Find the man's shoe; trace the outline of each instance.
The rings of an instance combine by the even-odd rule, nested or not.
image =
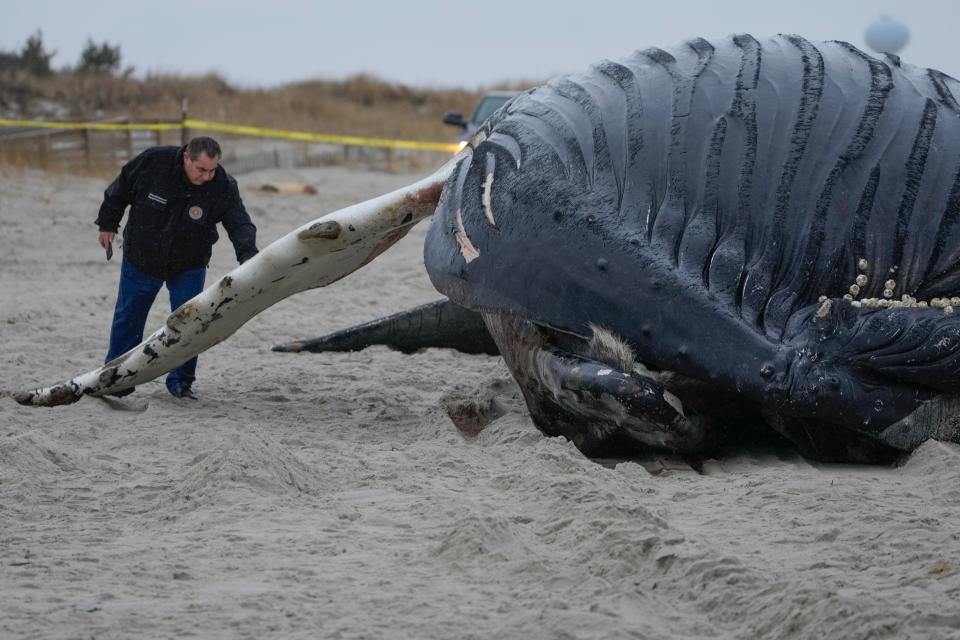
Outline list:
[[[198,400],[198,396],[193,392],[189,386],[185,385],[174,385],[167,390],[175,397],[183,399]]]

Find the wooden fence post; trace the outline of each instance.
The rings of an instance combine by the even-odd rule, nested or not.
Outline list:
[[[91,135],[92,135],[90,128],[83,128],[83,137],[84,147],[86,166],[89,167],[93,166],[93,155]]]
[[[187,118],[188,98],[183,95],[181,102],[181,145],[186,145],[189,141],[189,132],[186,124]]]
[[[126,128],[126,139],[127,157],[127,161],[132,160],[134,156],[134,152],[133,131],[131,128]],[[125,124],[129,125],[130,123],[129,119],[125,120]]]
[[[45,132],[41,137],[42,142],[41,145],[41,162],[43,167],[48,168],[51,161],[51,147],[50,140],[51,134]]]

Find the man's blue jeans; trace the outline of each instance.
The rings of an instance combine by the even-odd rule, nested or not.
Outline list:
[[[139,271],[123,258],[117,299],[111,331],[109,351],[106,358],[107,363],[141,343],[149,311],[161,287],[165,282],[169,293],[171,312],[203,291],[205,268],[193,269],[168,280],[150,276]],[[195,357],[168,373],[166,383],[168,390],[177,385],[190,386],[195,379],[197,361]]]

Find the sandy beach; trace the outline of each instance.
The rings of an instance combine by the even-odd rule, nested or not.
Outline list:
[[[120,402],[91,398],[59,408],[27,408],[0,396],[0,638],[644,638],[960,638],[960,446],[928,441],[896,468],[812,464],[784,447],[764,446],[729,450],[695,470],[676,460],[591,461],[566,442],[537,432],[501,359],[433,349],[407,356],[379,347],[348,354],[282,354],[269,351],[275,342],[318,335],[439,298],[421,265],[425,222],[381,258],[338,283],[282,301],[199,358],[197,402],[172,398],[158,379]],[[120,262],[104,260],[93,223],[107,179],[8,170],[0,176],[0,391],[49,385],[97,367],[105,355]],[[409,183],[418,176],[331,167],[240,174],[241,192],[258,227],[261,247],[322,214]],[[317,195],[260,193],[255,187],[272,180],[301,181],[316,187]],[[223,233],[208,272],[208,283],[235,266],[233,249]],[[486,424],[478,436],[464,435],[449,415],[478,415]],[[164,290],[150,316],[148,332],[162,324],[169,310]]]

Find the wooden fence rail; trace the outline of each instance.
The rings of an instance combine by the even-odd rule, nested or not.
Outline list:
[[[149,122],[137,121],[136,125],[164,125],[164,129],[103,128],[0,127],[0,164],[45,168],[104,168],[113,169],[122,165],[147,148],[159,145],[179,145],[192,134],[200,134],[204,129],[187,129],[182,126],[194,121],[157,119]],[[215,132],[224,149],[224,163],[233,174],[272,168],[285,168],[337,164],[355,164],[390,170],[415,169],[436,166],[438,162],[438,149],[395,148],[359,145],[355,142],[320,142],[250,137],[241,133]],[[89,124],[100,125],[132,125],[126,117]],[[435,147],[440,143],[423,143]]]
[[[148,147],[164,144],[178,144],[181,134],[179,130],[161,131],[142,130],[46,129],[25,127],[21,128],[0,128],[0,163],[45,167],[69,168],[73,167],[116,166],[124,163]],[[96,124],[131,124],[128,118],[101,121]],[[155,120],[156,125],[180,122],[171,120]]]

